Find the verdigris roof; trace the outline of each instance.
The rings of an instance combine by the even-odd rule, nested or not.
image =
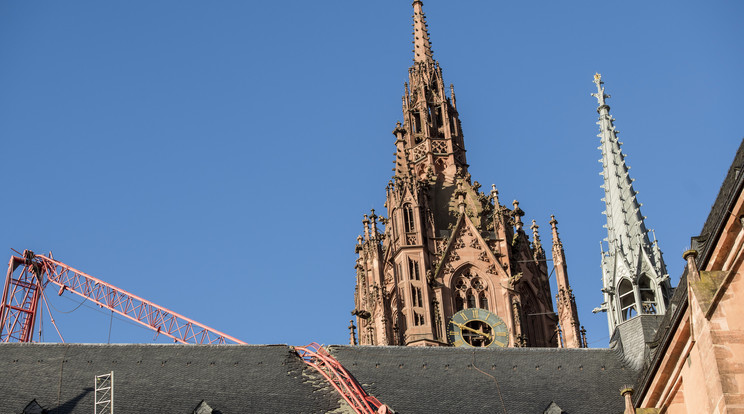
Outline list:
[[[330,351],[355,377],[367,391],[400,414],[429,413],[433,411],[451,413],[544,413],[553,402],[567,414],[590,413],[622,413],[624,404],[619,392],[623,385],[631,384],[637,375],[636,371],[623,364],[618,353],[609,349],[506,348],[494,349],[474,349],[422,347],[366,347],[332,346]]]
[[[351,413],[350,408],[321,376],[301,361],[291,348],[285,345],[261,346],[231,345],[170,345],[28,344],[0,343],[0,412],[19,413],[34,400],[50,413],[92,413],[94,376],[114,371],[115,413],[193,413],[203,400],[216,414],[252,413]],[[608,349],[513,348],[491,350],[452,348],[331,346],[331,353],[350,371],[369,393],[401,414],[440,412],[447,413],[503,413],[544,413],[552,403],[568,414],[589,413],[621,413],[624,403],[618,392],[621,386],[631,382],[638,373],[622,363],[617,353]]]

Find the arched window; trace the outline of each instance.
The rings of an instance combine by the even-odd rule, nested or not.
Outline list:
[[[455,296],[455,311],[459,311],[464,309],[464,302],[463,297],[456,293]]]
[[[410,204],[405,204],[403,207],[404,222],[404,226],[405,232],[411,232],[415,231],[415,227],[413,209]]]
[[[481,291],[479,295],[479,300],[480,308],[484,309],[489,310],[489,308],[488,299],[485,291]]]
[[[645,314],[657,314],[657,307],[655,291],[653,283],[647,275],[643,274],[639,279],[639,287],[641,299],[642,307],[642,312]]]
[[[623,279],[619,285],[618,289],[620,302],[621,312],[621,319],[624,321],[629,319],[637,315],[638,311],[636,307],[635,298],[632,284],[629,280]]]
[[[412,112],[413,118],[413,133],[416,133],[421,131],[421,117],[419,112],[417,111]]]
[[[412,297],[412,306],[417,307],[422,307],[423,305],[423,299],[422,292],[421,288],[413,286],[411,287]]]
[[[476,301],[475,297],[472,292],[473,291],[468,291],[467,294],[467,304],[468,308],[476,308]]]
[[[419,266],[417,261],[409,258],[408,260],[409,262],[409,270],[410,280],[420,280]]]

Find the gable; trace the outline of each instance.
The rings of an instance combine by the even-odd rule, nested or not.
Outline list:
[[[445,285],[449,284],[453,275],[461,268],[468,265],[472,265],[498,278],[507,278],[506,273],[497,259],[470,219],[466,214],[461,214],[453,229],[451,238],[438,261],[435,273],[436,280],[441,280]]]

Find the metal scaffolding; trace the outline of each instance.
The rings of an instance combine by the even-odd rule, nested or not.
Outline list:
[[[109,373],[95,376],[95,388],[94,399],[95,401],[94,414],[114,414],[114,373],[113,371]]]

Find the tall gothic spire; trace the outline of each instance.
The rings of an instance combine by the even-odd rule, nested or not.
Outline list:
[[[441,67],[433,57],[422,1],[414,0],[413,5],[414,60],[408,71],[408,81],[404,84],[402,100],[402,120],[394,127],[395,144],[394,175],[386,187],[386,218],[379,217],[373,212],[363,219],[363,234],[357,241],[355,308],[353,314],[357,316],[358,342],[363,345],[484,346],[556,346],[555,328],[557,321],[552,303],[548,270],[536,223],[533,222],[533,244],[524,231],[523,212],[515,201],[513,209],[499,203],[498,193],[494,187],[489,196],[480,191],[481,185],[469,174],[461,124],[455,103],[454,86],[446,89]],[[489,313],[507,329],[505,338],[484,334],[473,336],[473,330],[466,326],[467,340],[457,337],[450,323],[454,315],[467,310],[483,315]]]
[[[467,172],[467,164],[462,133],[457,111],[454,105],[454,87],[450,85],[451,98],[447,96],[441,68],[433,58],[426,19],[423,10],[423,3],[419,0],[414,0],[413,7],[414,63],[409,69],[409,78],[405,85],[402,100],[402,107],[404,118],[402,125],[397,125],[393,133],[396,137],[396,176],[427,180],[434,178],[453,186],[458,175],[463,178]]]
[[[413,25],[414,29],[413,36],[414,34],[414,61],[418,62],[427,61],[433,61],[433,56],[425,15],[423,11],[423,3],[419,0],[415,0],[413,3],[414,13],[413,17],[414,21]]]
[[[608,312],[609,329],[611,334],[616,326],[629,318],[639,314],[664,314],[671,288],[661,252],[656,244],[650,242],[644,220],[636,195],[625,159],[626,155],[621,152],[622,143],[617,139],[618,132],[614,125],[606,100],[610,95],[606,94],[600,74],[595,74],[594,81],[598,92],[591,95],[598,99],[599,127],[600,149],[602,153],[602,171],[604,196],[607,234],[607,252],[602,248],[603,289],[605,301],[601,307],[594,310]]]

